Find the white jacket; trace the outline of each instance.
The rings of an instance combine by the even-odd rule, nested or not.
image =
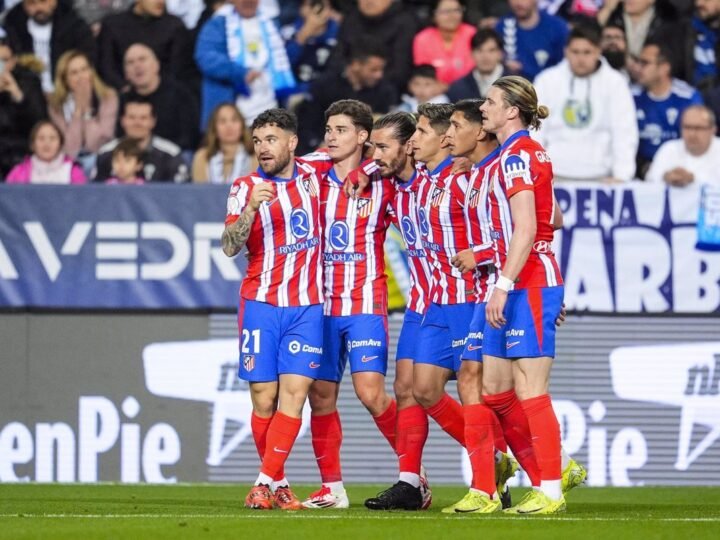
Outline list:
[[[545,147],[552,160],[554,175],[580,179],[596,179],[609,176],[624,180],[633,180],[636,166],[635,162],[639,139],[634,101],[625,78],[602,58],[600,68],[589,77],[577,78],[572,73],[567,60],[542,72],[536,77],[535,84],[540,104],[548,106],[550,114],[534,137]]]

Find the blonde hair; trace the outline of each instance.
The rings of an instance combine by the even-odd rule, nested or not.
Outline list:
[[[536,130],[540,128],[541,121],[549,116],[549,111],[548,107],[538,104],[538,100],[535,88],[531,82],[524,78],[519,76],[504,76],[495,81],[492,86],[496,87],[503,91],[503,101],[510,107],[518,107],[520,118],[524,125],[531,127]]]
[[[102,100],[114,91],[105,84],[98,75],[90,59],[87,54],[79,50],[69,50],[62,54],[58,60],[56,68],[55,79],[55,88],[48,100],[51,106],[57,109],[61,109],[71,92],[66,79],[68,69],[70,62],[76,58],[84,58],[89,66],[91,73],[93,90],[98,99]]]
[[[220,112],[223,108],[228,108],[232,109],[241,122],[243,127],[240,142],[250,156],[254,154],[254,147],[250,130],[244,117],[237,107],[231,103],[222,103],[213,110],[210,116],[207,124],[205,137],[202,146],[207,149],[208,159],[216,154],[220,149],[220,142],[217,134],[216,127],[217,120]]]

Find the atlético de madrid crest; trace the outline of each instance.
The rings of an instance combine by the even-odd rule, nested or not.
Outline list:
[[[317,197],[317,191],[314,184],[313,183],[310,178],[304,178],[303,181],[303,186],[308,193],[309,193],[311,197]]]
[[[357,198],[357,206],[358,216],[363,218],[367,218],[371,214],[373,206],[373,201],[369,198]]]
[[[444,189],[440,187],[434,187],[431,197],[431,204],[433,207],[437,207],[441,205],[443,201],[445,193]]]

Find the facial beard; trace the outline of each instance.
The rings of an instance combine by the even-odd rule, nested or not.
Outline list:
[[[263,166],[261,161],[261,167],[263,171],[266,175],[271,177],[275,177],[287,167],[290,161],[290,153],[288,152],[284,154],[277,157],[274,162],[275,166],[270,169],[266,170]]]
[[[44,13],[38,13],[33,16],[32,19],[35,23],[42,26],[46,25],[50,23],[52,19],[52,15]]]
[[[621,70],[625,68],[626,64],[626,54],[621,51],[609,50],[611,51],[604,51],[603,55],[611,67],[617,70]]]

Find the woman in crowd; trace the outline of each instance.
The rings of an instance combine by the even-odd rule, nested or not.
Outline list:
[[[477,29],[471,25],[463,22],[464,6],[459,0],[440,0],[435,2],[433,13],[434,25],[420,32],[415,36],[413,44],[413,65],[429,64],[436,68],[438,80],[447,85],[468,74],[475,66],[472,58],[470,42]]]
[[[12,169],[6,179],[6,183],[24,184],[28,183],[39,184],[86,184],[86,177],[81,167],[74,163],[72,159],[63,152],[64,138],[62,133],[58,127],[50,121],[44,120],[36,124],[31,131],[30,140],[30,147],[33,153]]]
[[[212,183],[216,184],[231,183],[237,178],[248,173],[257,167],[257,161],[253,153],[253,146],[250,136],[250,132],[242,115],[234,104],[226,103],[218,106],[211,115],[207,125],[205,139],[203,145],[194,155],[192,166],[192,178],[195,183]]]
[[[118,98],[116,92],[104,84],[97,74],[86,54],[77,50],[71,50],[64,53],[58,60],[55,79],[55,89],[48,99],[48,111],[50,119],[57,125],[64,135],[65,141],[64,151],[71,157],[81,163],[86,174],[94,167],[95,156],[101,146],[113,138],[118,112]]]

